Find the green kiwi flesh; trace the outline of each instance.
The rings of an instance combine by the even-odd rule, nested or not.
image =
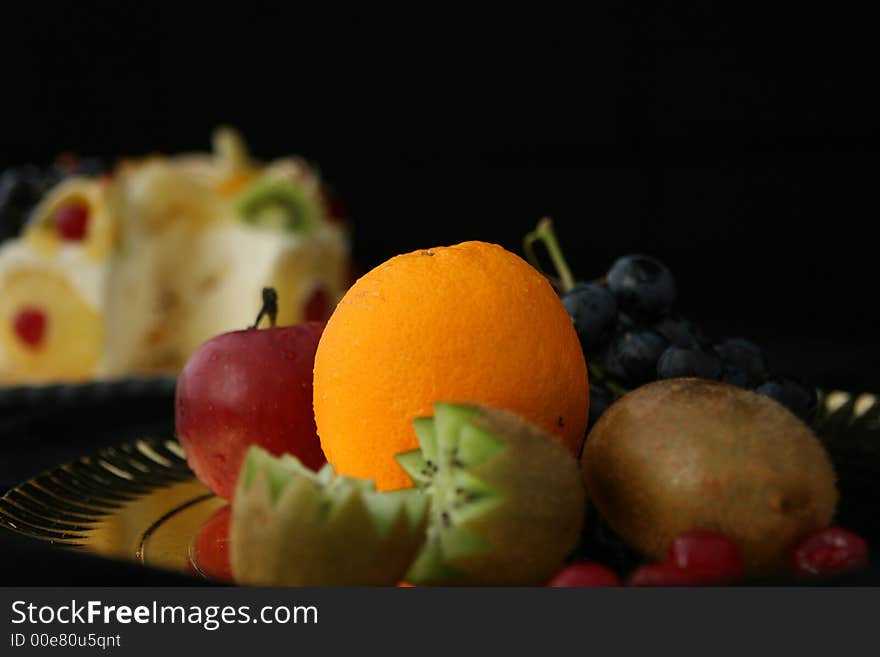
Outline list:
[[[312,233],[321,222],[321,210],[319,205],[306,189],[292,181],[280,179],[260,179],[243,190],[236,199],[236,210],[239,217],[245,222],[266,228],[308,234]]]
[[[398,584],[424,541],[429,498],[415,488],[377,493],[372,481],[337,476],[329,463],[316,473],[307,468],[291,455],[276,457],[253,445],[246,455],[233,503],[230,536],[233,575],[238,583],[262,586],[381,586]]]
[[[431,498],[426,540],[405,578],[408,583],[419,585],[542,585],[557,571],[579,540],[584,519],[585,497],[577,462],[557,440],[513,413],[480,405],[435,403],[433,417],[418,418],[413,423],[421,448],[397,455],[397,461],[418,486]]]

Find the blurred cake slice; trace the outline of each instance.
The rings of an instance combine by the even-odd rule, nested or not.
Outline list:
[[[98,370],[102,359],[104,335],[103,320],[105,269],[101,264],[77,262],[67,250],[53,258],[33,252],[22,243],[13,243],[0,249],[0,383],[77,380],[92,377]]]
[[[107,212],[106,198],[107,188],[102,180],[75,178],[62,183],[52,190],[36,209],[21,238],[0,245],[0,383],[80,380],[94,376],[101,368],[104,354],[106,298],[109,263],[116,237],[115,219]]]
[[[178,370],[195,348],[215,334],[250,326],[259,310],[262,287],[275,286],[279,296],[279,324],[292,324],[315,316],[315,298],[324,300],[326,314],[346,290],[348,266],[348,235],[342,223],[331,217],[317,173],[301,159],[287,158],[266,164],[251,160],[236,133],[222,129],[215,134],[214,153],[150,157],[122,162],[110,178],[69,180],[52,191],[37,208],[22,237],[0,248],[0,382],[64,381]]]

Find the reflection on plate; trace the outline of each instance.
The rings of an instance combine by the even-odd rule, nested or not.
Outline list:
[[[227,504],[215,496],[196,479],[188,467],[179,444],[172,440],[141,440],[115,448],[109,448],[39,476],[13,489],[0,499],[0,525],[30,536],[75,549],[82,549],[107,557],[137,561],[146,565],[184,572],[203,573],[190,559],[199,530],[216,511]]]
[[[43,474],[11,490],[0,499],[0,526],[58,545],[152,566],[223,580],[229,579],[227,532],[229,516],[227,502],[215,496],[197,480],[187,466],[180,444],[170,439],[152,439],[106,449]],[[879,540],[875,507],[880,481],[880,403],[875,395],[834,392],[822,394],[814,427],[837,465],[842,496],[838,515],[845,524],[865,535],[875,546]]]

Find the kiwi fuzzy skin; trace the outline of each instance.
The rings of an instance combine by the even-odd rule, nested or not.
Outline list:
[[[457,556],[446,561],[452,572],[432,581],[418,581],[412,583],[440,585],[525,586],[543,585],[557,572],[580,539],[585,515],[585,492],[577,461],[561,443],[514,413],[478,404],[467,404],[477,412],[468,422],[491,435],[505,447],[500,453],[486,461],[467,468],[467,474],[500,493],[498,504],[483,513],[457,523],[457,527],[480,536],[492,549]]]
[[[720,383],[698,379],[672,379],[644,385],[621,398],[604,413],[588,436],[582,455],[582,469],[587,493],[600,514],[625,542],[655,562],[665,559],[671,539],[683,532],[698,529],[712,530],[733,538],[741,548],[746,574],[765,574],[780,568],[791,545],[806,533],[827,526],[833,518],[838,498],[835,472],[826,451],[807,425],[778,403],[762,395]]]

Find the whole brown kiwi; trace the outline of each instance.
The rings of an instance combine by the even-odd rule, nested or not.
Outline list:
[[[664,561],[671,539],[683,532],[698,529],[715,531],[734,539],[740,547],[746,572],[754,574],[772,571],[782,564],[789,548],[800,536],[830,524],[838,499],[835,471],[824,448],[807,425],[780,404],[762,395],[708,380],[686,378],[658,381],[633,390],[607,409],[588,436],[581,456],[586,491],[598,511],[625,542],[654,561]]]

